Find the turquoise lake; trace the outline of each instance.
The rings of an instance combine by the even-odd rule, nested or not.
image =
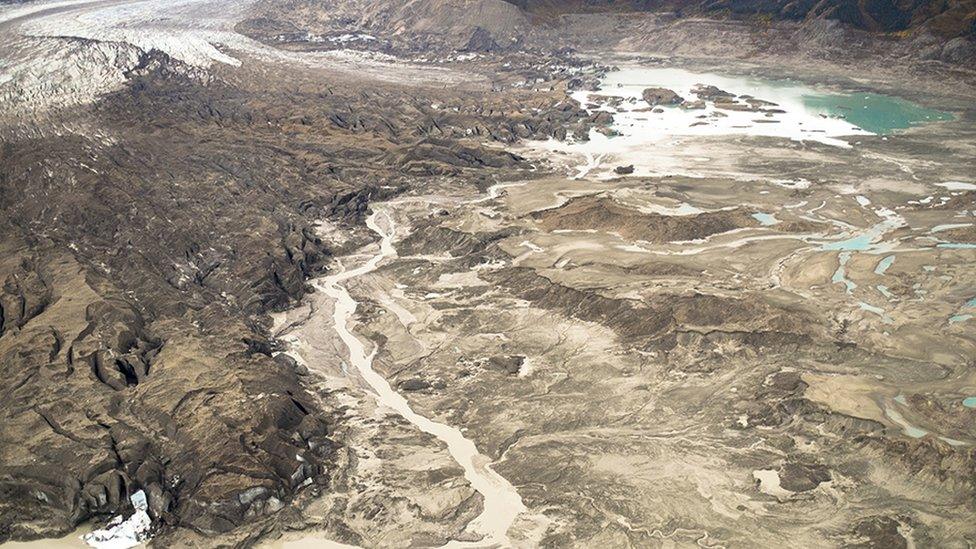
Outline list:
[[[905,129],[924,123],[953,119],[953,114],[941,111],[927,108],[907,100],[895,97],[872,93],[854,93],[850,94],[810,94],[803,97],[804,107],[819,114],[842,117],[852,124],[873,133],[883,135],[889,134],[896,130]]]

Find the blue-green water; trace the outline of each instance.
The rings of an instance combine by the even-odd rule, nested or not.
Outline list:
[[[882,308],[878,307],[862,301],[861,300],[858,304],[861,309],[865,311],[870,312],[879,316],[880,316],[885,323],[891,323],[891,319]]]
[[[832,277],[832,283],[840,283],[845,285],[846,291],[849,295],[857,287],[856,283],[846,278],[846,265],[851,257],[851,252],[844,251],[838,255],[839,265]]]
[[[973,397],[968,397],[963,400],[963,404],[965,407],[972,408],[976,408],[976,396],[971,396]]]
[[[823,244],[822,249],[827,250],[862,251],[868,250],[872,242],[877,235],[869,232],[864,233],[838,242]]]
[[[887,270],[894,262],[896,258],[893,254],[882,259],[876,266],[875,273],[879,275],[883,275]]]
[[[929,431],[915,426],[909,423],[900,412],[892,407],[885,406],[884,410],[887,417],[901,428],[906,435],[913,438],[922,438],[929,434]],[[968,444],[962,441],[939,435],[934,435],[943,441],[953,446],[961,446]],[[900,400],[896,397],[896,401],[900,404],[904,405],[908,403],[903,396]]]
[[[872,93],[857,93],[848,95],[832,94],[803,95],[804,106],[811,111],[830,116],[842,117],[852,124],[875,134],[886,135],[898,130],[925,123],[953,119],[952,114],[934,109],[930,109],[904,99]]]

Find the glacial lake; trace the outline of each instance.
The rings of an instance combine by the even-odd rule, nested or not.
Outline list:
[[[601,111],[613,113],[610,132],[593,129],[586,140],[536,142],[529,145],[541,151],[571,155],[575,160],[576,177],[614,178],[612,165],[633,165],[633,176],[685,175],[694,177],[718,173],[728,175],[708,151],[707,146],[688,146],[694,139],[721,136],[743,136],[777,138],[803,142],[815,142],[838,148],[851,148],[864,136],[883,134],[911,126],[952,118],[951,114],[926,108],[904,99],[860,91],[847,91],[803,83],[796,80],[764,78],[692,71],[680,68],[627,66],[608,73],[601,79],[599,91],[576,90],[571,95],[591,113]],[[685,106],[664,106],[653,108],[642,99],[642,92],[651,86],[671,89],[685,100]],[[709,98],[696,105],[698,97],[693,92],[698,85],[713,86],[736,96],[737,106]]]
[[[674,90],[687,101],[695,100],[692,90],[696,84],[712,85],[739,96],[746,95],[772,102],[785,112],[771,118],[771,124],[755,124],[756,113],[727,113],[732,120],[717,121],[717,129],[753,130],[731,133],[749,133],[761,135],[777,135],[811,140],[867,133],[884,135],[920,124],[953,119],[950,113],[925,107],[902,98],[875,93],[850,91],[846,92],[824,89],[789,79],[769,79],[691,71],[677,68],[625,68],[610,73],[606,76],[600,93],[631,98],[640,98],[641,92],[648,87],[662,87]]]
[[[924,107],[905,99],[873,93],[852,93],[850,94],[809,94],[802,97],[804,107],[812,112],[829,116],[841,117],[855,126],[878,135],[887,135],[899,130],[926,123],[954,119],[950,113]]]

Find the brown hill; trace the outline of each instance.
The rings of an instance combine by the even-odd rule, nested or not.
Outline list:
[[[505,0],[538,17],[548,18],[571,13],[656,12],[673,12],[683,16],[698,15],[741,18],[757,17],[761,20],[776,19],[796,21],[818,19],[837,20],[856,29],[888,33],[927,31],[946,40],[962,36],[976,36],[976,1],[970,0],[729,0]]]

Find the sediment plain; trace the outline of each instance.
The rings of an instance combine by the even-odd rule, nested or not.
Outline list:
[[[152,525],[131,540],[152,546],[375,547],[967,547],[976,541],[976,330],[976,110],[976,74],[949,54],[922,59],[870,32],[830,24],[775,21],[763,32],[751,21],[595,13],[559,15],[555,22],[506,2],[168,2],[36,2],[0,6],[0,250],[0,388],[0,541],[85,546],[79,536],[145,506]],[[699,36],[705,56],[692,55],[688,37]],[[852,47],[816,49],[825,36]]]

